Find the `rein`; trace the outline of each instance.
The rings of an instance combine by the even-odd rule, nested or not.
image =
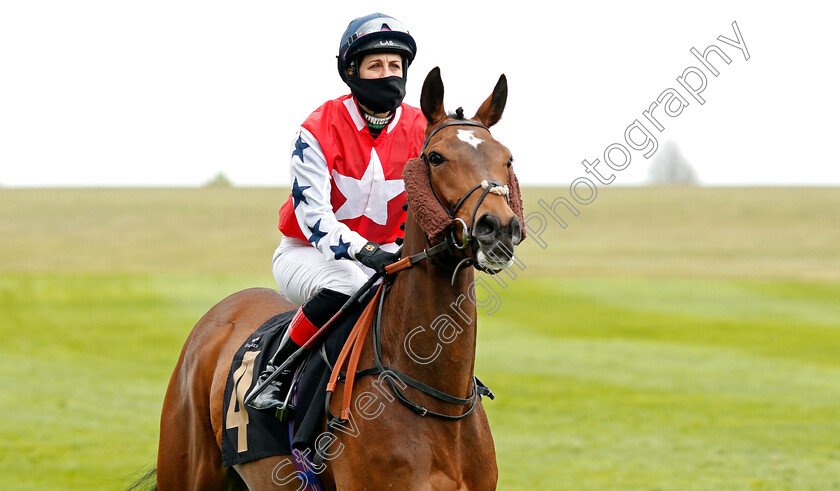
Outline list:
[[[391,279],[387,278],[381,284],[353,328],[334,365],[326,388],[325,411],[327,418],[327,431],[331,432],[349,420],[353,387],[357,377],[386,374],[385,378],[391,391],[402,404],[421,416],[429,416],[448,421],[458,421],[471,415],[482,396],[494,398],[493,392],[474,375],[472,393],[466,398],[453,396],[421,382],[383,363],[381,340],[381,323],[385,295],[390,287]],[[431,167],[428,171],[430,189],[450,218],[449,233],[443,241],[417,254],[403,258],[385,267],[383,272],[375,273],[367,287],[384,275],[391,276],[424,260],[434,264],[432,257],[444,252],[454,253],[453,249],[461,250],[467,247],[475,238],[473,234],[478,209],[489,193],[504,196],[509,204],[510,198],[508,186],[498,181],[484,180],[470,188],[454,206],[445,204],[436,191],[431,178]],[[468,407],[463,413],[454,415],[435,412],[409,399],[392,380],[397,379],[404,386],[409,386],[433,398],[449,404]],[[438,126],[426,137],[421,150],[421,158],[430,167],[426,149],[431,139],[442,129],[451,126],[475,126],[490,131],[484,124],[470,120],[453,120]],[[374,352],[373,367],[358,370],[358,365],[368,332],[373,324],[374,328],[371,338]],[[469,225],[456,215],[467,199],[479,189],[483,190],[473,210]],[[339,381],[344,382],[342,407],[339,416],[334,415],[330,408],[332,396]],[[474,261],[470,258],[464,258],[454,268],[452,283],[461,267]],[[319,352],[326,363],[330,365],[323,343]],[[324,460],[321,454],[316,451],[315,462],[317,466]],[[462,228],[461,237],[456,237],[455,228],[459,222]]]
[[[471,396],[467,398],[455,397],[425,384],[389,366],[383,365],[381,343],[381,321],[385,295],[389,287],[387,279],[380,286],[352,330],[334,365],[326,389],[325,410],[328,419],[327,424],[328,431],[332,432],[335,428],[349,420],[352,391],[356,377],[384,374],[391,375],[405,385],[410,386],[434,398],[450,404],[470,406],[464,413],[457,415],[450,415],[432,411],[410,400],[394,383],[387,375],[385,378],[391,390],[400,402],[416,413],[422,416],[430,416],[449,421],[456,421],[470,416],[481,396],[495,397],[491,390],[475,377]],[[406,257],[385,267],[384,274],[391,275],[412,267],[417,263],[447,250],[449,246],[445,241],[420,253]],[[357,371],[359,359],[371,325],[375,325],[372,338],[374,352],[373,367]],[[332,395],[339,380],[344,382],[342,409],[339,417],[332,413],[330,407]],[[320,353],[326,363],[330,365],[326,355],[325,348],[322,343]],[[346,365],[346,372],[340,371]],[[316,458],[320,459],[321,455],[316,453]]]
[[[452,396],[416,380],[389,366],[385,366],[382,362],[381,339],[381,324],[384,294],[379,297],[375,328],[372,335],[375,369],[374,374],[385,373],[391,374],[405,384],[446,403],[457,405],[471,405],[467,411],[459,415],[449,415],[432,411],[408,399],[405,395],[394,383],[390,378],[384,377],[392,391],[402,403],[421,416],[431,416],[441,419],[452,421],[456,421],[466,417],[473,412],[480,396],[487,396],[494,400],[494,394],[474,376],[473,392],[469,398],[461,398]]]

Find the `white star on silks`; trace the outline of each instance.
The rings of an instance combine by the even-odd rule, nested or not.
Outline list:
[[[371,150],[371,159],[361,179],[357,179],[339,174],[336,170],[333,170],[333,176],[336,186],[346,199],[345,203],[334,213],[337,219],[349,219],[366,216],[378,225],[386,225],[388,216],[386,203],[404,191],[404,184],[401,179],[385,180],[384,171],[376,151]],[[370,203],[377,204],[370,207]]]

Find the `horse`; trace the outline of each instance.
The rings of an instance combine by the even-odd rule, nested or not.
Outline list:
[[[428,122],[421,158],[409,160],[404,173],[408,206],[400,271],[388,275],[386,292],[380,298],[376,332],[360,337],[357,360],[372,360],[390,368],[376,377],[357,377],[354,386],[347,379],[335,381],[333,392],[344,394],[344,401],[328,398],[324,430],[352,421],[354,433],[332,431],[319,444],[319,479],[324,489],[393,489],[476,490],[496,489],[498,474],[493,440],[480,395],[489,393],[474,376],[476,329],[475,269],[496,273],[513,264],[513,251],[524,236],[519,192],[509,150],[491,136],[489,130],[502,116],[507,97],[507,81],[504,74],[471,120],[463,117],[463,109],[448,115],[443,106],[444,86],[437,67],[426,76],[421,93],[421,109]],[[268,288],[251,288],[233,294],[212,307],[193,328],[184,345],[163,401],[156,472],[150,474],[160,490],[300,489],[291,456],[267,457],[227,468],[222,465],[221,440],[229,408],[222,407],[226,381],[235,352],[261,324],[279,313],[298,308],[279,292]],[[253,374],[239,382],[249,385]]]

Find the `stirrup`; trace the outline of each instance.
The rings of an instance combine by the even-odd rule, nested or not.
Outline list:
[[[265,370],[261,373],[255,386],[245,398],[246,405],[257,410],[265,410],[274,409],[276,417],[282,421],[287,420],[295,412],[295,407],[290,397],[293,391],[295,374],[300,364],[300,352],[304,350],[291,337],[292,330],[299,325],[307,325],[311,328],[317,330],[305,316],[301,306],[295,314],[282,338],[276,351],[267,364]],[[285,367],[282,372],[276,373],[281,367]]]
[[[250,407],[261,411],[275,409],[275,416],[282,421],[284,421],[294,414],[295,407],[291,400],[294,375],[292,371],[287,374],[283,374],[277,379],[271,382],[269,386],[264,388],[251,402],[246,404]]]
[[[294,417],[295,412],[296,408],[294,404],[292,404],[291,397],[293,391],[292,388],[292,384],[289,384],[289,389],[281,405],[275,408],[275,417],[282,422],[284,422]]]

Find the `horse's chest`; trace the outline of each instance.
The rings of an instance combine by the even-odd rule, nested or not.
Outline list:
[[[395,401],[398,408],[389,408],[374,419],[362,419],[358,424],[358,438],[349,438],[345,435],[340,439],[346,447],[340,467],[360,477],[359,469],[367,469],[360,483],[367,489],[495,490],[497,474],[494,446],[483,411],[478,411],[467,419],[457,422],[442,421],[414,414]]]

